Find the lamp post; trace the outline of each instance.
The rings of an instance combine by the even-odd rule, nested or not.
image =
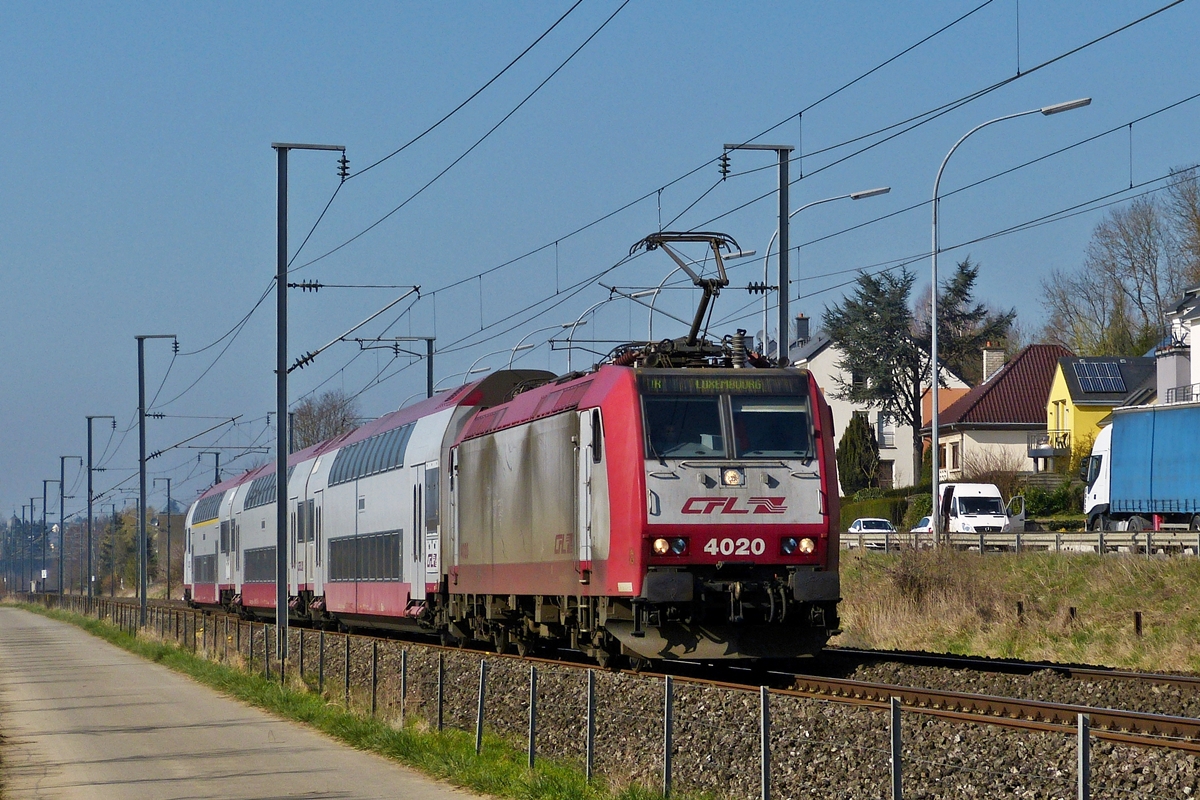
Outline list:
[[[59,550],[58,581],[58,595],[64,595],[64,563],[65,555],[64,538],[66,525],[64,516],[65,512],[64,503],[65,499],[65,461],[69,459],[76,459],[83,463],[82,456],[60,456],[60,478],[58,482],[59,486],[60,504],[58,540]]]
[[[155,478],[153,482],[155,486],[160,481],[165,481],[167,486],[167,503],[166,507],[167,519],[166,587],[166,598],[169,602],[171,598],[171,534],[172,530],[171,523],[171,477]]]
[[[790,212],[787,216],[788,220],[805,210],[814,206],[843,199],[859,200],[886,194],[890,192],[890,187],[880,187],[872,189],[839,195],[810,202]],[[785,323],[790,327],[790,320],[781,316],[780,322],[778,355],[788,356],[789,337],[789,327],[783,327]],[[768,314],[769,296],[764,290],[763,313],[763,356],[766,349],[765,343],[768,336]],[[768,244],[764,256],[764,287],[767,283],[770,249],[781,232],[777,227]],[[788,293],[789,287],[784,283],[785,275],[780,274],[778,290],[782,299]],[[786,262],[788,258],[781,243],[780,262]]]
[[[93,519],[92,504],[94,499],[92,482],[93,462],[92,421],[98,418],[111,420],[115,430],[116,424],[115,416],[107,415],[90,415],[86,416],[87,424],[87,465],[88,469],[87,486],[87,594],[90,599],[93,595],[93,545],[92,541]]]
[[[538,333],[553,330],[560,330],[572,328],[577,324],[583,325],[587,322],[582,322],[578,323],[563,323],[544,327],[531,331],[523,336],[512,350],[507,368],[511,369],[516,352],[523,350],[534,349],[531,347],[527,347],[523,346],[526,339]]]
[[[932,202],[931,295],[931,456],[931,498],[932,502],[931,527],[934,542],[939,544],[941,528],[939,424],[938,394],[939,382],[937,309],[939,236],[939,191],[942,174],[951,156],[966,139],[983,128],[1007,120],[1039,113],[1048,116],[1090,105],[1091,97],[1074,100],[1001,116],[982,123],[969,130],[955,142],[941,162],[935,179]]]
[[[136,335],[138,354],[138,375],[139,397],[138,409],[139,421],[139,495],[138,518],[138,562],[139,576],[138,580],[140,601],[139,626],[145,626],[147,619],[147,559],[148,551],[146,525],[146,443],[145,420],[146,415],[144,361],[144,343],[146,339],[177,339],[174,334]]]
[[[286,658],[289,587],[288,576],[289,553],[287,463],[289,453],[287,423],[288,419],[287,386],[288,365],[287,360],[287,282],[288,260],[287,227],[288,219],[287,174],[288,154],[292,150],[340,151],[339,174],[345,181],[347,168],[344,145],[277,143],[271,145],[277,154],[277,353],[276,376],[277,413],[276,448],[276,613],[277,657],[282,662]]]

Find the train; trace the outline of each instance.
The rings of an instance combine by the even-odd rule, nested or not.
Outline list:
[[[716,256],[720,278],[694,278],[705,292],[690,333],[680,339],[623,344],[590,369],[559,376],[543,370],[503,370],[387,414],[354,430],[290,455],[287,475],[289,620],[321,626],[386,629],[434,635],[445,643],[474,644],[525,653],[566,647],[607,665],[615,656],[644,661],[784,658],[817,654],[839,629],[839,514],[832,413],[808,371],[770,362],[747,348],[744,331],[712,342],[699,332],[707,304],[728,282],[719,256],[732,240],[722,234],[666,233],[639,242],[646,249],[662,248],[682,264],[671,246],[680,241],[707,241]],[[272,463],[210,487],[189,508],[186,519],[184,598],[195,606],[219,607],[251,617],[274,618],[276,603],[276,473]]]

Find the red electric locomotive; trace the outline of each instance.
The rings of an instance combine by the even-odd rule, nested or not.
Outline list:
[[[292,579],[292,614],[315,621],[439,632],[446,641],[471,641],[524,651],[543,645],[570,646],[604,662],[617,653],[641,659],[720,659],[814,655],[837,630],[839,511],[831,412],[807,371],[775,366],[746,349],[742,332],[716,343],[699,336],[708,303],[726,283],[720,252],[734,243],[720,234],[662,234],[638,243],[649,249],[660,247],[691,273],[669,246],[678,241],[708,242],[714,252],[719,278],[692,277],[705,294],[689,335],[676,340],[627,344],[594,370],[557,377],[541,372],[503,372],[372,422],[365,429],[298,454],[289,475],[289,495],[295,497],[292,563],[306,572]],[[189,596],[210,596],[195,579],[220,567],[199,567],[206,538],[194,510],[200,505],[237,527],[244,510],[237,480],[206,492],[189,514]],[[268,616],[274,609],[240,605],[239,536],[231,536],[229,582],[221,604]],[[273,505],[258,524],[264,542],[274,542]]]

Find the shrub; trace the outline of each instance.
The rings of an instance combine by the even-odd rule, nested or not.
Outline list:
[[[868,487],[858,491],[853,495],[852,502],[862,502],[867,500],[878,499],[887,496],[884,489],[877,487]]]
[[[841,530],[846,531],[855,519],[866,517],[881,518],[888,519],[898,526],[902,523],[909,502],[904,498],[889,498],[885,497],[847,503],[841,507]]]
[[[1039,516],[1043,517],[1064,514],[1079,514],[1082,507],[1084,489],[1083,485],[1064,480],[1062,484],[1050,492],[1035,486],[1028,487],[1025,491],[1027,515],[1032,516]]]
[[[902,530],[911,530],[923,517],[930,516],[932,512],[932,496],[928,493],[912,495],[908,500],[908,506],[902,521]]]

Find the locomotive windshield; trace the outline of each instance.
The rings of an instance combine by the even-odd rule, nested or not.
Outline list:
[[[673,396],[646,397],[645,404],[645,421],[649,455],[665,458],[717,457],[726,455],[722,430],[719,397]]]
[[[758,457],[811,458],[812,453],[807,402],[801,398],[732,397],[731,401],[735,451],[734,456],[738,458]]]
[[[644,397],[644,423],[646,431],[646,453],[648,457],[662,459],[714,458],[813,458],[810,417],[806,397],[790,397],[708,395],[710,396],[651,394]]]

